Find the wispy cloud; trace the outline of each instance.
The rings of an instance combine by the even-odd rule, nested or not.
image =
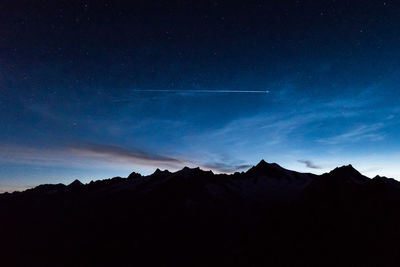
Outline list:
[[[210,156],[206,161],[193,158],[191,159],[164,155],[134,148],[126,148],[119,146],[106,144],[86,143],[77,143],[75,144],[61,147],[47,148],[28,147],[22,146],[0,144],[0,163],[6,163],[43,166],[53,166],[90,169],[103,168],[121,168],[133,170],[142,167],[167,168],[171,170],[176,170],[185,166],[194,167],[198,166],[218,172],[232,172],[249,168],[250,166],[239,161],[225,160],[222,161]]]
[[[185,161],[177,158],[160,155],[155,153],[147,152],[136,149],[130,149],[111,145],[88,143],[82,143],[67,146],[48,148],[31,147],[11,145],[0,145],[0,162],[9,163],[16,163],[32,165],[51,166],[61,166],[82,167],[93,168],[101,166],[102,167],[135,166],[135,165],[150,166],[172,167],[176,168],[186,163]]]
[[[306,167],[314,169],[322,169],[322,167],[314,164],[312,161],[308,160],[299,160],[297,161],[306,165]]]
[[[285,92],[285,98],[279,106],[275,106],[276,110],[258,113],[252,116],[242,117],[232,120],[215,131],[206,135],[212,140],[222,140],[231,144],[235,145],[243,143],[254,144],[254,142],[260,140],[264,146],[271,146],[284,144],[286,145],[291,142],[291,135],[297,135],[296,141],[301,142],[298,138],[308,133],[315,135],[320,135],[318,138],[327,142],[340,141],[338,139],[351,138],[345,134],[341,137],[337,137],[337,140],[321,135],[320,126],[322,125],[327,128],[331,126],[330,122],[335,123],[339,126],[350,120],[364,116],[367,112],[371,112],[370,105],[377,99],[373,99],[366,93],[347,98],[335,98],[328,101],[317,101],[306,98],[296,99],[289,95]],[[370,133],[370,138],[378,139],[382,137],[372,135],[372,128],[365,127],[357,130],[361,132],[365,131]],[[288,105],[295,107],[299,105],[304,105],[298,109],[293,108],[287,109]],[[357,132],[355,132],[348,135],[357,135]],[[382,127],[376,123],[375,127]],[[249,137],[243,140],[243,136]],[[279,98],[275,93],[275,97]]]
[[[252,165],[246,164],[240,164],[238,165],[221,162],[215,162],[211,163],[207,163],[202,165],[203,168],[215,170],[219,172],[223,172],[230,173],[237,171],[240,171],[249,169]]]
[[[375,123],[377,124],[366,125],[362,125],[341,134],[328,138],[320,139],[319,142],[334,145],[344,143],[360,141],[362,140],[379,141],[384,139],[384,134],[378,131],[385,126],[381,123]]]
[[[120,161],[125,161],[132,162],[140,164],[149,165],[154,165],[158,164],[172,166],[183,164],[186,162],[180,159],[162,155],[154,153],[148,151],[144,151],[134,148],[125,148],[118,146],[108,145],[104,144],[86,143],[71,145],[69,149],[75,154],[93,158],[101,158],[103,159],[108,158]]]

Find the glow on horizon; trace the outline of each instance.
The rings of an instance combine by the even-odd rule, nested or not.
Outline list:
[[[85,183],[95,180],[110,178],[117,176],[126,177],[132,172],[148,175],[154,172],[156,168],[167,169],[173,172],[187,166],[192,168],[197,167],[206,170],[211,170],[216,173],[231,173],[235,171],[222,171],[211,167],[206,163],[201,161],[193,162],[183,160],[177,161],[170,161],[168,156],[166,162],[149,159],[137,159],[137,155],[128,156],[123,150],[119,155],[114,150],[107,147],[103,150],[97,150],[95,154],[93,150],[89,150],[59,149],[22,148],[2,147],[0,155],[0,161],[4,166],[13,165],[17,167],[18,171],[14,173],[0,172],[3,178],[0,184],[0,192],[19,191],[45,183],[63,183],[68,184],[77,178]],[[268,158],[260,156],[255,156],[260,158],[248,163],[255,166],[262,158],[270,163],[274,162],[289,170],[319,174],[328,172],[337,167],[350,164],[364,175],[370,178],[378,175],[396,179],[400,177],[396,163],[400,160],[400,153],[381,157],[375,155],[360,157],[356,159],[346,156],[341,158],[335,157],[320,157],[313,163],[315,168],[310,168],[296,158],[302,157],[295,154],[286,156],[275,154]],[[21,176],[21,171],[27,173],[29,177]],[[249,167],[238,171],[246,171]]]

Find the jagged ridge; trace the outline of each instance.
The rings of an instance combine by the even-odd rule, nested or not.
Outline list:
[[[43,185],[21,192],[0,195],[0,225],[2,264],[25,266],[51,266],[55,262],[70,266],[82,265],[87,266],[132,266],[293,266],[322,266],[328,258],[334,266],[396,266],[400,263],[395,250],[400,239],[400,217],[398,213],[400,206],[400,189],[399,182],[384,177],[366,178],[350,165],[337,168],[328,173],[320,175],[291,171],[263,160],[247,171],[230,175],[186,167],[176,172],[156,170],[152,175],[144,176],[133,172],[126,178],[116,177],[83,184],[77,180],[68,185]]]

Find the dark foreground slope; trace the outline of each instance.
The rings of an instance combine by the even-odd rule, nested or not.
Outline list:
[[[157,170],[154,174],[144,177],[134,173],[127,178],[115,178],[82,185],[78,180],[69,185],[43,185],[24,192],[0,195],[0,266],[214,266],[398,266],[400,262],[398,252],[400,244],[400,182],[383,177],[367,178],[348,165],[320,176],[289,171],[276,164],[270,164],[263,161],[246,172],[232,175],[216,175],[211,172],[186,168],[174,173]]]

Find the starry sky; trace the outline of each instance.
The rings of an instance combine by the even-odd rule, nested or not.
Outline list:
[[[84,182],[116,176],[126,176],[132,171],[150,175],[156,168],[176,170],[184,166],[198,166],[218,172],[244,171],[262,159],[302,172],[323,173],[339,165],[351,164],[370,178],[378,174],[400,179],[400,20],[400,3],[393,1],[321,0],[273,1],[133,1],[128,5],[123,1],[38,1],[2,0],[0,4],[0,152],[0,191],[20,190],[43,183],[69,183],[77,178]]]

